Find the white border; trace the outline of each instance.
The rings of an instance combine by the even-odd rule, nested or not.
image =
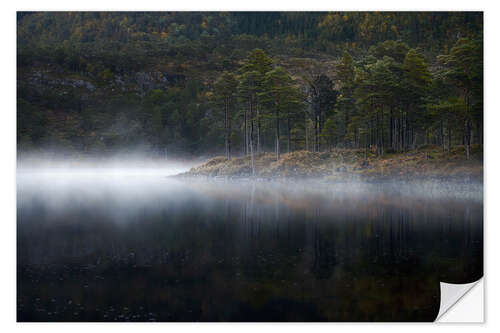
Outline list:
[[[500,60],[498,37],[500,32],[500,16],[497,11],[498,7],[493,1],[424,0],[403,2],[394,0],[390,1],[318,1],[314,0],[292,2],[284,0],[275,1],[255,0],[236,3],[230,0],[164,2],[147,0],[135,1],[126,0],[106,1],[88,0],[84,2],[77,2],[45,0],[41,1],[29,0],[28,1],[2,2],[1,19],[1,82],[2,105],[0,123],[1,167],[0,194],[1,229],[0,238],[1,269],[0,280],[0,311],[2,331],[23,330],[38,332],[66,332],[70,329],[77,332],[85,332],[91,329],[100,329],[124,332],[135,332],[139,329],[145,329],[159,331],[171,330],[182,331],[232,332],[236,330],[240,332],[269,331],[279,328],[291,333],[312,329],[316,332],[329,332],[348,329],[369,330],[374,333],[381,332],[420,332],[424,330],[453,330],[453,332],[467,332],[471,329],[485,328],[498,330],[500,320],[496,312],[500,307],[498,303],[499,267],[495,253],[499,253],[498,244],[500,217],[497,209],[500,194],[498,190],[500,184],[499,141],[500,108],[497,90],[500,86],[499,64]],[[15,301],[15,242],[16,238],[15,209],[15,139],[16,135],[15,116],[15,86],[16,68],[15,61],[16,45],[16,14],[17,10],[196,10],[405,10],[484,10],[485,34],[485,153],[485,277],[486,303],[485,325],[448,324],[444,325],[428,324],[213,324],[78,324],[16,324],[15,319],[16,308]]]

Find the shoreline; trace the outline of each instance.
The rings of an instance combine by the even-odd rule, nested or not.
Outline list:
[[[422,180],[429,181],[441,181],[465,183],[480,183],[484,182],[482,152],[477,149],[471,160],[466,160],[460,153],[460,147],[456,147],[450,152],[443,154],[438,146],[402,153],[387,154],[383,156],[376,156],[372,153],[365,154],[364,150],[349,149],[318,153],[305,151],[299,151],[282,154],[281,159],[277,161],[274,154],[264,153],[254,156],[254,167],[252,176],[251,160],[248,156],[232,158],[228,160],[223,157],[214,157],[202,165],[192,168],[188,171],[174,176],[176,178],[200,178],[230,180],[239,180],[252,179],[260,181],[287,180],[319,180],[329,183],[347,183],[359,181],[376,183],[381,182]]]

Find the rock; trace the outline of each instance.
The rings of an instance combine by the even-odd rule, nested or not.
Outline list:
[[[345,166],[341,166],[335,169],[337,170],[335,171],[340,172],[347,172],[347,168]]]
[[[368,168],[369,166],[369,162],[367,160],[363,160],[360,164],[360,169]]]

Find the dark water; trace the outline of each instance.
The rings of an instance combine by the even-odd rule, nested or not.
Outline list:
[[[209,182],[192,183],[169,180],[163,177],[43,177],[18,175],[17,266],[17,315],[19,321],[433,321],[438,314],[440,299],[439,281],[454,283],[474,282],[483,275],[483,219],[482,184],[468,185],[425,183],[401,184],[355,184],[329,185],[317,183]]]

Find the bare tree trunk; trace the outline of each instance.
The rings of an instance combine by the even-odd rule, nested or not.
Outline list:
[[[471,133],[471,129],[469,117],[470,105],[470,97],[466,89],[464,89],[465,112],[465,132],[463,138],[463,143],[465,147],[466,153],[466,159],[469,160],[470,158],[470,151]]]
[[[376,125],[375,132],[375,137],[376,153],[378,157],[380,155],[379,138],[379,114],[377,110],[376,115],[376,122],[375,127]]]
[[[229,160],[231,157],[231,132],[232,128],[231,123],[231,111],[229,108],[228,113],[228,152]]]
[[[290,153],[291,149],[291,141],[290,124],[290,117],[288,114],[287,119],[287,152]]]
[[[308,130],[308,117],[306,113],[305,118],[305,150],[308,151],[309,151],[309,147]]]
[[[345,118],[344,120],[345,122],[343,139],[343,143],[345,147],[350,146],[347,143],[347,139],[346,141],[348,131],[349,117],[349,111],[347,107],[345,110]]]
[[[256,175],[255,174],[254,155],[254,143],[253,139],[254,135],[254,121],[253,108],[254,106],[251,100],[250,102],[250,120],[251,124],[250,131],[250,152],[251,162],[252,176]]]
[[[466,159],[469,160],[470,158],[470,149],[471,133],[471,129],[470,122],[467,118],[465,126],[466,128],[465,138],[466,154]]]
[[[279,105],[276,109],[276,134],[275,132],[276,140],[276,158],[278,162],[280,158],[280,133],[279,114]]]
[[[366,124],[368,128],[369,126],[369,132],[365,134],[365,152],[364,157],[365,161],[367,159],[367,155],[369,147],[369,146],[371,143],[371,119],[369,123],[368,121]]]
[[[245,155],[248,156],[248,126],[247,115],[247,111],[245,108],[244,115],[244,129],[245,135],[244,133],[245,139],[244,138],[245,147]]]
[[[385,142],[384,137],[384,115],[383,108],[382,106],[381,115],[381,154],[384,155],[384,146]]]
[[[405,130],[406,134],[405,145],[405,151],[409,149],[410,145],[410,130],[409,113],[409,109],[407,112],[406,119],[406,123]]]
[[[393,144],[392,148],[395,150],[397,150],[398,144],[398,119],[396,116],[393,121]]]
[[[228,116],[229,118],[228,111],[229,113],[228,106],[228,101],[226,98],[225,100],[225,141],[226,159],[228,160],[230,159],[229,146],[229,131],[228,129],[229,125]]]
[[[445,153],[445,144],[444,131],[444,127],[443,120],[441,117],[440,126],[440,134],[442,149],[442,155],[446,154]]]
[[[373,135],[374,137],[373,130],[373,121],[374,120],[370,119],[369,124],[369,145],[370,147],[373,143]]]
[[[323,124],[324,120],[320,113],[319,118],[318,135],[318,150],[316,151],[320,152],[321,150],[321,137],[323,128]]]
[[[452,136],[451,130],[451,126],[449,121],[449,119],[447,123],[448,131],[448,152],[452,151],[451,150]]]
[[[393,108],[391,104],[390,109],[390,130],[389,134],[390,138],[389,139],[390,147],[393,148],[394,148],[393,141],[393,130],[394,126],[393,113]]]
[[[404,115],[402,110],[399,112],[401,113],[400,118],[399,131],[400,131],[399,135],[400,143],[399,151],[403,151],[404,147]]]
[[[400,130],[401,124],[401,120],[399,116],[397,116],[395,120],[395,130],[396,136],[395,149],[399,151],[400,151],[401,141]]]
[[[255,174],[255,170],[254,157],[253,146],[253,142],[251,142],[250,146],[250,150],[251,162],[252,176],[256,175]]]
[[[261,126],[260,112],[260,108],[257,107],[257,153],[260,154],[262,150],[261,147],[261,142],[260,138]]]
[[[318,118],[316,114],[314,116],[314,147],[313,151],[316,152],[318,151]]]

